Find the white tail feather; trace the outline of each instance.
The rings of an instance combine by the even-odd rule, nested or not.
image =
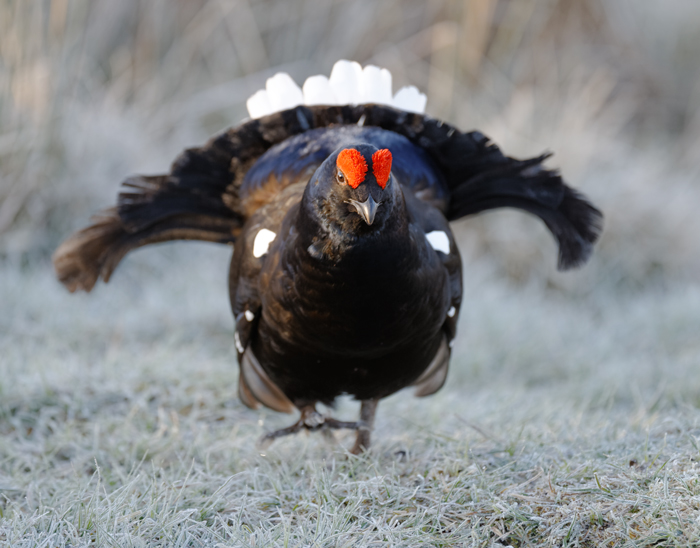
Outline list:
[[[391,73],[386,69],[381,69],[373,65],[369,65],[364,68],[362,75],[361,88],[361,103],[374,103],[392,105],[392,80]]]
[[[421,113],[425,112],[425,108],[427,100],[426,95],[422,93],[414,86],[405,86],[398,91],[394,96],[393,100],[393,104],[396,108],[411,112]]]
[[[363,68],[355,61],[339,60],[333,67],[329,78],[321,75],[308,77],[302,90],[287,73],[278,73],[266,81],[266,90],[260,90],[248,99],[247,106],[251,118],[258,118],[279,111],[289,109],[301,104],[310,105],[353,105],[369,103],[385,104],[406,111],[421,113],[425,111],[427,99],[414,85],[401,88],[392,98],[392,74],[386,69],[370,65]]]
[[[303,96],[301,88],[296,84],[289,74],[285,73],[277,73],[266,81],[266,88],[270,102],[274,112],[289,109],[304,103],[303,102]]]
[[[334,105],[338,104],[334,93],[332,89],[328,77],[321,75],[308,77],[303,86],[304,105]]]
[[[273,111],[272,107],[270,103],[267,91],[264,89],[259,90],[247,100],[246,104],[250,117],[254,119],[262,117],[272,113]]]
[[[360,96],[360,88],[363,72],[359,63],[345,60],[339,60],[334,65],[330,77],[329,82],[338,101],[338,104],[358,104]]]

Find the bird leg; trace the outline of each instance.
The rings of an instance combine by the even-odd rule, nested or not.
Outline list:
[[[359,424],[363,425],[357,429],[357,431],[355,443],[350,452],[357,455],[368,449],[370,445],[370,437],[374,422],[375,415],[378,403],[378,399],[370,399],[361,401],[360,418]]]
[[[340,421],[329,417],[325,417],[317,412],[314,405],[307,405],[300,409],[301,415],[298,421],[290,426],[268,433],[261,438],[258,443],[259,447],[265,448],[278,438],[297,433],[304,429],[311,431],[337,429],[350,429],[360,431],[368,426],[362,420],[357,422],[352,422]]]

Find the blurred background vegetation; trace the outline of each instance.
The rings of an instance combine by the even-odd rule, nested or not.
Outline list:
[[[606,231],[591,265],[576,275],[561,276],[554,271],[554,244],[536,220],[513,212],[497,212],[459,223],[460,238],[466,261],[489,255],[501,272],[515,280],[544,280],[551,285],[585,290],[596,284],[631,289],[696,277],[700,269],[700,108],[700,1],[681,0],[333,0],[0,0],[0,258],[30,264],[45,261],[59,241],[96,211],[113,203],[121,180],[133,172],[163,172],[181,149],[202,143],[212,134],[244,119],[246,99],[278,70],[288,71],[300,84],[309,75],[328,72],[337,59],[346,58],[390,68],[396,88],[411,82],[428,94],[428,113],[467,129],[480,129],[512,156],[527,156],[550,150],[556,153],[549,165],[559,167],[570,183],[584,191],[606,214]]]
[[[462,538],[464,543],[531,545],[699,545],[697,463],[700,416],[700,283],[700,0],[0,0],[0,540],[15,546],[167,543],[204,541],[279,546],[292,530],[290,545],[339,544],[425,546]],[[254,447],[261,433],[287,425],[290,417],[247,410],[237,402],[232,320],[225,295],[228,247],[181,243],[138,251],[124,261],[107,287],[99,285],[91,295],[69,295],[53,276],[49,257],[59,242],[98,211],[114,204],[120,181],[133,173],[162,173],[179,152],[246,118],[245,100],[277,71],[287,71],[300,83],[311,74],[326,74],[340,57],[390,68],[397,88],[412,83],[428,94],[427,112],[465,129],[481,129],[509,155],[523,157],[554,151],[550,163],[606,213],[604,234],[589,264],[577,272],[556,273],[556,245],[538,220],[516,211],[497,211],[454,223],[465,266],[465,301],[448,384],[436,397],[417,402],[406,393],[381,402],[373,460],[359,467],[318,436],[283,439],[263,459]],[[389,513],[394,507],[418,520],[402,529]],[[357,411],[342,401],[338,417],[351,420]]]

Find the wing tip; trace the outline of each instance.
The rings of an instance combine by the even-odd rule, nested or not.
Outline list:
[[[52,257],[53,266],[58,280],[72,293],[81,290],[87,292],[91,292],[100,276],[107,283],[116,263],[110,257],[114,244],[126,233],[114,208],[103,212],[93,217],[91,225],[77,232],[64,241],[56,250]]]
[[[564,184],[565,189],[563,198],[559,208],[569,221],[575,230],[575,236],[568,238],[560,238],[559,243],[559,249],[557,269],[563,271],[580,267],[590,259],[595,244],[599,239],[602,233],[604,224],[604,214],[589,202],[582,194]]]

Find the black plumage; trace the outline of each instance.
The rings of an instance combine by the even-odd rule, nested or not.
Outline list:
[[[559,268],[576,267],[586,260],[601,230],[602,214],[554,173],[541,165],[546,156],[521,161],[505,156],[479,132],[464,133],[438,120],[380,105],[362,105],[354,107],[299,107],[250,121],[214,138],[202,148],[187,150],[175,161],[168,175],[128,178],[116,206],[62,244],[53,257],[59,278],[71,290],[90,290],[99,277],[107,281],[120,259],[130,250],[149,243],[178,239],[195,239],[235,244],[228,280],[240,368],[239,396],[250,408],[262,404],[279,411],[301,410],[301,419],[290,428],[271,434],[269,439],[304,428],[351,427],[358,429],[355,452],[369,445],[369,432],[378,400],[411,384],[420,396],[432,394],[444,384],[462,298],[462,264],[448,221],[496,207],[517,207],[540,217],[559,242]],[[316,414],[315,403],[331,404],[340,394],[349,394],[363,402],[360,423],[342,423]],[[338,156],[351,148],[363,157],[368,170],[361,184],[351,187]],[[392,152],[391,175],[383,189],[374,172],[374,154],[381,148]]]

